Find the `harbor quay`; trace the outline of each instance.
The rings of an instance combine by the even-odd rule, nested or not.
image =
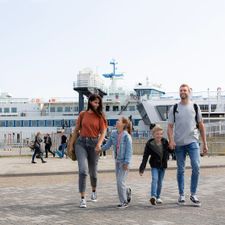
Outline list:
[[[93,224],[100,225],[108,224],[155,225],[191,225],[195,224],[206,225],[217,225],[224,224],[225,218],[225,211],[224,207],[225,201],[224,195],[225,189],[225,156],[209,156],[201,157],[201,174],[198,194],[202,203],[201,207],[194,207],[189,200],[190,174],[191,172],[189,160],[187,158],[187,168],[185,176],[185,187],[186,205],[180,207],[177,203],[178,194],[176,178],[176,161],[169,160],[169,167],[166,172],[161,197],[164,203],[160,205],[152,206],[149,201],[150,180],[151,180],[149,165],[147,167],[143,176],[139,175],[138,170],[142,157],[141,155],[134,155],[127,181],[128,186],[132,188],[132,201],[127,209],[117,209],[118,200],[114,167],[114,160],[111,155],[107,155],[106,158],[99,158],[99,164],[98,187],[97,189],[98,201],[94,203],[89,200],[91,192],[89,179],[87,179],[87,208],[83,209],[79,208],[78,178],[77,163],[67,158],[60,159],[51,157],[47,159],[47,163],[43,164],[37,159],[38,164],[31,164],[31,157],[0,157],[0,194],[1,198],[0,205],[0,225],[18,224],[23,225],[38,224],[50,225],[54,224],[67,225]]]

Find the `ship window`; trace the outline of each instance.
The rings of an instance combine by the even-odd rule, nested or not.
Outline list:
[[[208,104],[203,104],[205,105],[199,105],[202,112],[208,112],[209,108]]]
[[[29,127],[29,120],[23,120],[23,127]]]
[[[113,111],[119,111],[119,106],[113,106]]]
[[[50,112],[55,112],[55,107],[50,107]]]
[[[156,106],[156,108],[162,120],[164,121],[168,119],[168,112],[171,106],[167,105],[163,105],[161,106]]]
[[[78,106],[75,106],[74,108],[74,112],[78,112],[79,110]]]
[[[110,111],[110,106],[106,105],[106,111]]]
[[[129,111],[135,111],[135,106],[129,106]]]
[[[46,126],[48,127],[52,127],[53,125],[53,120],[46,120]]]
[[[22,121],[20,120],[16,121],[15,122],[15,127],[22,127]]]
[[[121,106],[121,111],[126,111],[127,107],[125,106]]]
[[[70,120],[70,126],[75,126],[75,120]]]
[[[70,112],[71,110],[72,109],[68,106],[65,107],[65,112]]]
[[[216,104],[212,104],[211,107],[211,111],[214,112],[215,112],[217,105]]]
[[[62,127],[62,120],[54,120],[54,127]]]
[[[37,120],[31,120],[31,127],[37,127],[38,125],[38,124]]]
[[[0,108],[0,113],[2,113],[2,108]]]
[[[6,121],[0,121],[0,127],[6,127]]]
[[[8,122],[8,127],[14,127],[14,121],[10,120]]]
[[[63,112],[63,107],[57,107],[57,112]]]
[[[12,113],[17,113],[17,108],[16,107],[12,107],[11,110]]]
[[[45,120],[39,120],[39,127],[45,127]]]
[[[10,112],[9,108],[4,108],[4,113],[9,113]]]

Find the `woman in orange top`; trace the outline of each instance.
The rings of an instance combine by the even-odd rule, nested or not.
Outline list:
[[[102,100],[100,96],[96,94],[92,94],[88,100],[88,107],[86,111],[81,112],[76,123],[75,132],[73,133],[77,134],[79,133],[80,135],[75,144],[75,151],[78,162],[79,172],[79,191],[81,195],[80,206],[82,208],[86,208],[85,192],[86,190],[86,178],[89,172],[90,176],[90,180],[92,188],[91,201],[97,201],[96,187],[97,185],[97,167],[99,155],[95,153],[99,151],[106,134],[107,124],[105,117],[102,111]]]

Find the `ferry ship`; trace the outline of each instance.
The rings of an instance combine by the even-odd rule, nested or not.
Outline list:
[[[79,100],[75,98],[52,98],[47,101],[40,98],[31,99],[27,98],[15,98],[7,93],[0,93],[0,143],[24,143],[33,138],[35,133],[39,131],[44,134],[48,133],[53,134],[63,130],[69,134],[75,126],[78,115],[81,110],[81,106],[85,109],[87,105],[87,98],[81,95],[99,91],[103,94],[103,108],[108,121],[109,130],[114,127],[118,118],[122,116],[128,117],[132,116],[132,120],[134,128],[134,135],[138,132],[149,130],[149,126],[153,123],[166,123],[168,116],[168,110],[174,104],[180,100],[178,93],[165,93],[160,86],[154,85],[150,85],[148,78],[145,85],[140,83],[131,91],[127,91],[116,85],[116,78],[124,76],[121,74],[117,74],[115,67],[116,63],[114,60],[109,63],[113,65],[113,72],[108,74],[103,74],[104,77],[111,79],[111,84],[109,88],[105,90],[104,82],[101,77],[90,69],[85,69],[78,72],[77,79],[73,84],[73,89],[79,92]],[[193,93],[192,97],[193,101],[199,104],[202,111],[204,120],[208,123],[216,122],[225,120],[225,94],[219,87],[216,92],[209,92],[209,89],[205,92]],[[80,103],[83,97],[83,105]]]

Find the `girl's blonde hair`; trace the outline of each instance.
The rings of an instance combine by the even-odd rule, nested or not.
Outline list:
[[[122,123],[125,124],[124,129],[125,131],[126,129],[128,133],[131,134],[132,128],[132,126],[130,120],[124,117],[122,117]]]
[[[160,126],[159,125],[155,125],[153,129],[152,130],[152,134],[155,135],[153,134],[159,131],[162,131],[163,133],[163,128]]]

